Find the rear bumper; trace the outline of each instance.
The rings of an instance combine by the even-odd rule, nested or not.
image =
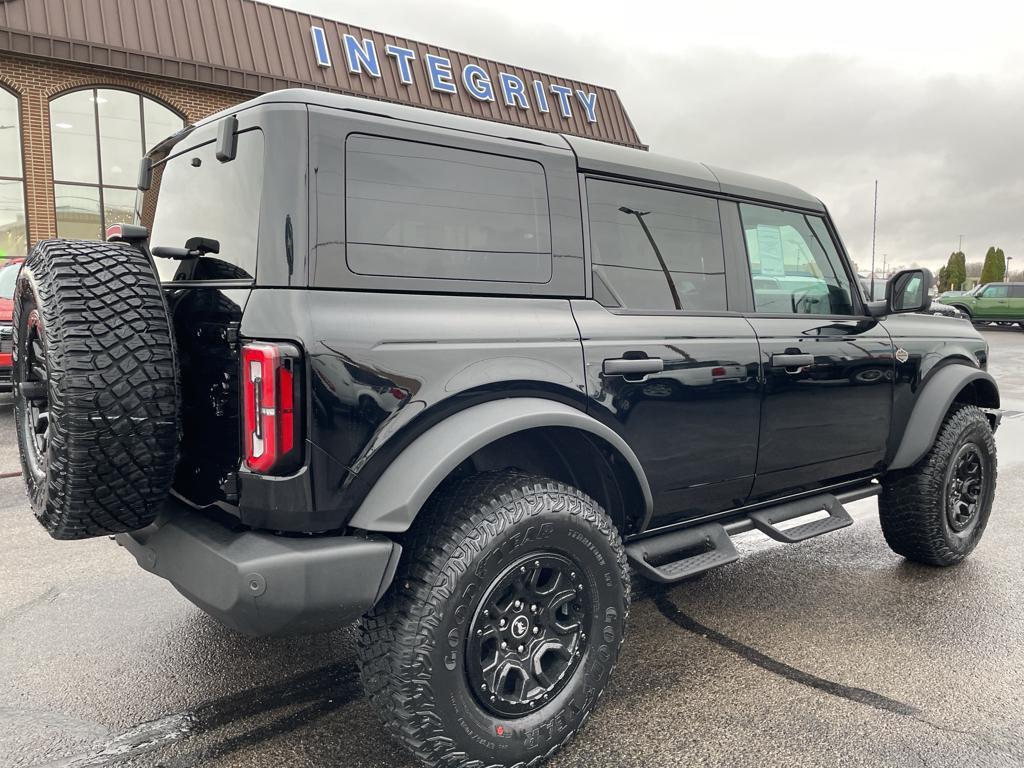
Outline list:
[[[402,547],[383,536],[288,537],[247,530],[234,530],[172,499],[162,517],[146,529],[116,536],[117,543],[129,550],[143,568],[171,582],[185,597],[232,629],[251,635],[286,634],[317,632],[345,625],[370,609],[390,586]]]

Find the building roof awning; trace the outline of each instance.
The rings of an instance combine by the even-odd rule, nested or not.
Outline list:
[[[156,0],[140,4],[131,0],[0,0],[0,51],[256,93],[295,87],[309,87],[384,100],[624,145],[644,148],[615,90],[502,63],[251,0]]]

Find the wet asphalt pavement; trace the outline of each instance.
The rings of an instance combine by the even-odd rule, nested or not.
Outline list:
[[[551,764],[559,768],[605,766],[1024,766],[1024,503],[1024,332],[991,330],[991,370],[1000,382],[1008,414],[998,435],[1001,475],[991,524],[980,547],[965,564],[947,571],[910,565],[889,551],[879,530],[874,500],[851,505],[855,526],[796,546],[777,545],[756,533],[743,535],[744,558],[699,580],[664,591],[651,589],[635,602],[626,646],[607,696],[577,738]],[[362,696],[356,679],[352,630],[292,639],[254,640],[233,633],[207,618],[163,581],[140,570],[130,556],[107,539],[68,543],[51,541],[29,512],[20,477],[0,480],[0,766],[408,766],[402,750],[390,742]],[[9,400],[0,399],[0,474],[18,468]]]

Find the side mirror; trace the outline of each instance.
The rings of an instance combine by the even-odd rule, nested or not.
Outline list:
[[[886,297],[884,301],[870,302],[868,306],[869,313],[875,317],[891,314],[921,312],[927,310],[931,304],[930,294],[933,283],[932,273],[926,269],[912,269],[898,272],[886,283]]]

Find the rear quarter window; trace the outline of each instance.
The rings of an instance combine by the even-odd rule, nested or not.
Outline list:
[[[356,134],[346,140],[345,186],[346,258],[348,269],[358,275],[409,278],[544,284],[552,278],[551,224],[544,166],[533,161],[412,141]]]

